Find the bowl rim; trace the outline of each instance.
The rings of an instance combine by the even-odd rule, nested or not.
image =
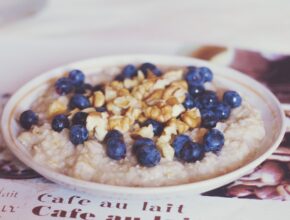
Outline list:
[[[278,146],[284,136],[286,128],[285,115],[278,100],[270,90],[252,78],[236,70],[226,67],[213,64],[206,61],[188,57],[172,55],[128,54],[123,55],[105,56],[92,58],[66,64],[48,71],[32,79],[16,91],[7,103],[3,111],[1,123],[1,127],[4,139],[8,147],[18,159],[45,177],[55,182],[77,189],[96,191],[96,190],[104,192],[122,194],[127,193],[137,195],[160,194],[164,194],[197,189],[206,189],[201,192],[220,186],[220,182],[229,182],[240,177],[257,166],[270,156]],[[11,136],[9,126],[12,119],[13,111],[17,106],[16,100],[19,100],[19,96],[21,96],[21,92],[35,85],[36,81],[42,81],[45,77],[47,81],[64,73],[64,69],[76,66],[81,66],[96,62],[108,62],[113,60],[115,63],[119,63],[123,60],[136,60],[157,62],[153,60],[166,60],[165,63],[174,60],[176,65],[176,63],[192,63],[192,65],[201,66],[205,66],[220,71],[233,72],[246,82],[249,81],[255,84],[255,88],[263,93],[271,101],[273,108],[277,109],[278,116],[281,120],[279,135],[276,140],[274,140],[270,148],[265,152],[256,158],[247,163],[241,167],[222,175],[204,180],[195,182],[169,186],[149,187],[137,187],[112,185],[82,180],[59,173],[50,168],[40,164],[22,154],[21,147],[13,140],[17,138]]]

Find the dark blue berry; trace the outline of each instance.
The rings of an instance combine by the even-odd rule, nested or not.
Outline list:
[[[213,74],[211,70],[209,68],[205,67],[202,67],[198,68],[198,70],[202,76],[204,80],[204,82],[209,82],[213,80]]]
[[[183,105],[186,109],[190,109],[193,108],[193,99],[190,94],[187,93],[185,99],[183,103]]]
[[[88,114],[89,113],[83,112],[78,112],[76,113],[75,113],[72,119],[72,124],[75,125],[76,125],[76,124],[85,126],[86,125],[86,121]]]
[[[215,129],[210,129],[207,134],[203,137],[204,148],[206,152],[216,152],[220,151],[224,144],[224,135],[219,130]]]
[[[136,156],[138,161],[140,165],[147,167],[151,167],[155,166],[160,162],[161,158],[160,152],[157,150],[155,146],[149,145],[142,145],[138,150]]]
[[[87,108],[91,106],[89,99],[85,96],[80,94],[75,94],[71,99],[69,103],[69,108],[72,109],[77,108],[82,110],[83,109]]]
[[[132,151],[135,155],[141,147],[146,145],[147,146],[151,146],[155,147],[155,144],[153,140],[149,138],[145,138],[141,137],[143,138],[138,138],[134,143],[132,147]]]
[[[58,79],[55,84],[55,88],[56,92],[60,95],[65,95],[73,91],[74,87],[72,81],[69,79],[64,77],[59,79]]]
[[[92,90],[95,91],[100,91],[104,92],[104,84],[98,84],[94,86]]]
[[[197,108],[201,109],[202,107],[202,105],[200,103],[198,98],[194,98],[189,94],[187,92],[185,100],[183,103],[183,106],[187,109]]]
[[[207,90],[209,91],[206,91],[200,96],[198,98],[203,108],[208,109],[215,107],[218,103],[218,98],[215,92],[211,91]]]
[[[126,146],[123,140],[119,138],[115,139],[116,138],[109,138],[106,142],[106,152],[109,158],[116,160],[120,160],[124,158],[125,158],[126,154]]]
[[[97,112],[103,112],[107,111],[106,107],[104,106],[100,106],[102,107],[97,107],[95,108]]]
[[[185,74],[185,78],[189,86],[202,86],[204,83],[205,82],[203,77],[200,73],[197,68],[193,67],[188,67],[187,73]]]
[[[131,78],[135,76],[137,76],[137,69],[134,65],[130,64],[128,65],[126,65],[123,69],[121,74],[122,74],[124,78]]]
[[[32,126],[32,125],[36,125],[38,122],[38,116],[31,110],[27,110],[21,113],[19,121],[20,121],[20,126],[21,124],[22,128],[29,130]]]
[[[191,141],[188,142],[187,141],[181,150],[180,153],[180,159],[186,162],[194,162],[203,158],[204,154],[204,150],[202,145]]]
[[[114,129],[109,131],[108,131],[104,139],[104,142],[106,142],[110,139],[122,139],[123,141],[123,134],[119,131]]]
[[[163,131],[164,127],[165,126],[161,123],[155,120],[151,119],[147,119],[142,125],[143,126],[147,126],[151,124],[153,128],[154,135],[159,136],[160,136]]]
[[[86,93],[87,92],[91,92],[93,89],[92,85],[88,84],[89,83],[86,83],[79,85],[75,87],[75,93],[82,94]]]
[[[150,63],[144,63],[138,68],[145,74],[143,75],[147,76],[148,72],[149,71],[153,73],[153,74],[157,76],[161,76],[162,74],[162,73],[154,64]]]
[[[69,133],[70,141],[75,145],[83,144],[88,138],[88,131],[85,126],[79,125],[73,125],[70,129],[70,135]]]
[[[209,109],[202,109],[200,110],[202,121],[201,126],[205,128],[211,128],[215,127],[219,119],[215,113],[215,112]]]
[[[195,66],[187,66],[187,70],[191,70],[194,71],[198,68]]]
[[[84,83],[85,77],[85,76],[82,71],[76,69],[71,71],[70,70],[68,78],[72,81],[73,85],[78,86]]]
[[[181,134],[182,135],[177,135],[174,140],[172,144],[173,147],[175,152],[175,156],[178,158],[180,158],[180,153],[183,147],[187,142],[191,142],[191,138],[189,136]]]
[[[203,85],[199,85],[201,86],[189,86],[188,90],[190,94],[192,97],[196,97],[200,95],[205,92],[205,89]]]
[[[202,109],[203,107],[198,98],[194,98],[193,101],[193,107],[195,108]]]
[[[224,120],[229,118],[231,111],[231,109],[229,105],[222,103],[218,103],[216,107],[214,107],[213,111],[214,111],[219,121],[220,120]]]
[[[229,105],[231,108],[235,108],[240,106],[242,102],[242,98],[241,97],[237,92],[233,91],[226,91],[223,96],[223,100],[225,104]]]
[[[60,132],[65,128],[69,128],[69,120],[66,115],[62,114],[58,114],[60,115],[56,115],[53,119],[51,125],[53,130],[59,132]]]
[[[119,81],[123,81],[125,79],[123,75],[121,73],[117,75],[116,75],[114,79],[115,80]]]

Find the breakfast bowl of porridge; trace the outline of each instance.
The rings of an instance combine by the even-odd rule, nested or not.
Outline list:
[[[125,55],[91,59],[67,65],[45,73],[30,81],[16,92],[5,107],[2,119],[2,127],[4,138],[12,152],[24,163],[50,180],[77,190],[108,196],[122,196],[138,198],[171,196],[192,193],[201,193],[228,183],[249,172],[262,162],[273,152],[280,142],[285,131],[285,119],[279,103],[273,94],[266,88],[252,79],[232,69],[215,66],[202,60],[175,56],[141,55]]]

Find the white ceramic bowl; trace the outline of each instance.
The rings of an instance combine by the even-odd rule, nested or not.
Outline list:
[[[251,78],[237,71],[228,68],[216,66],[204,61],[190,58],[174,56],[150,55],[125,55],[121,56],[115,56],[96,58],[71,64],[52,70],[41,75],[32,80],[16,92],[5,107],[2,119],[2,129],[5,140],[11,150],[22,162],[50,180],[74,189],[102,196],[116,197],[120,198],[162,198],[169,196],[185,195],[191,193],[201,193],[219,187],[239,178],[252,170],[261,163],[277,148],[283,137],[285,131],[286,123],[284,114],[279,102],[273,94],[265,87]],[[17,139],[17,135],[19,131],[19,126],[15,119],[17,113],[27,109],[40,92],[45,89],[49,80],[53,78],[58,77],[68,70],[75,69],[81,69],[87,74],[93,74],[100,71],[103,67],[122,65],[130,63],[142,63],[145,62],[151,62],[158,65],[181,66],[195,65],[196,66],[207,66],[214,72],[215,82],[224,87],[236,90],[246,96],[251,104],[261,112],[263,120],[265,124],[266,132],[265,138],[261,141],[259,151],[254,159],[240,168],[221,176],[202,181],[174,186],[162,187],[128,187],[114,186],[84,181],[63,175],[33,161],[32,157],[22,144]]]

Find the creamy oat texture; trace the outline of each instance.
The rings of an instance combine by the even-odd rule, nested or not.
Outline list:
[[[56,97],[52,88],[46,94],[38,98],[38,99],[31,108],[41,115],[42,125],[36,126],[31,130],[20,133],[18,140],[27,147],[31,153],[35,161],[48,166],[58,172],[80,179],[113,185],[128,186],[162,186],[175,185],[203,180],[218,176],[234,170],[242,166],[252,159],[260,146],[259,143],[265,135],[265,131],[263,122],[260,113],[247,103],[245,97],[241,106],[233,110],[229,119],[224,122],[219,122],[216,127],[225,134],[225,143],[221,151],[217,154],[208,152],[202,160],[194,163],[185,163],[175,160],[170,160],[162,157],[161,161],[157,166],[149,168],[140,166],[131,151],[133,141],[128,133],[124,133],[124,137],[127,148],[126,158],[119,161],[112,160],[106,154],[105,147],[102,143],[95,139],[87,141],[82,145],[75,146],[70,142],[68,137],[69,131],[66,129],[59,133],[52,130],[49,122],[45,119],[47,114],[44,106]],[[200,142],[207,129],[202,128],[197,128],[186,132],[195,141]]]

